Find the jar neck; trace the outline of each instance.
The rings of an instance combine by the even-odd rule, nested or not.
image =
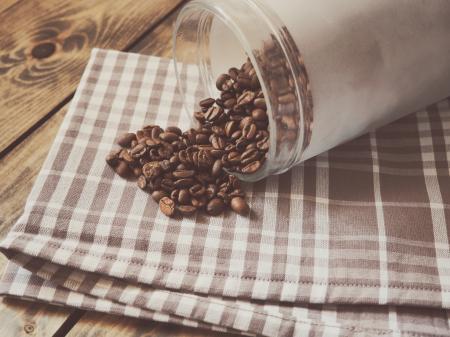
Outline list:
[[[188,64],[195,64],[203,86],[203,94],[212,97],[217,97],[218,92],[215,86],[215,77],[221,72],[225,72],[229,67],[239,65],[248,56],[253,65],[260,82],[266,101],[269,120],[270,146],[267,159],[263,167],[253,174],[237,175],[241,180],[256,181],[273,174],[280,174],[302,161],[302,153],[308,145],[311,137],[312,113],[312,102],[307,74],[300,54],[291,36],[278,17],[263,4],[255,0],[194,0],[185,5],[178,16],[174,33],[174,57],[177,74],[182,73],[180,68]],[[182,79],[178,77],[179,88],[187,87],[181,83]],[[227,64],[228,60],[235,64]]]

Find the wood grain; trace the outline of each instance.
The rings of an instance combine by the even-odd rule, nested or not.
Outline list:
[[[109,0],[73,0],[69,1],[53,0],[39,1],[21,1],[19,5],[10,6],[0,14],[0,135],[0,154],[40,120],[52,112],[74,91],[92,48],[99,47],[125,50],[139,37],[179,4],[183,0],[151,0],[115,1],[113,6]]]
[[[57,84],[41,84],[43,88],[30,84],[29,88],[19,87],[14,82],[15,74],[26,68],[29,61],[17,62],[15,68],[0,74],[0,131],[2,135],[0,142],[0,149],[4,149],[5,145],[23,135],[24,130],[48,113],[47,109],[54,104],[61,104],[58,100],[65,93],[76,86],[79,75],[88,57],[91,45],[83,44],[82,50],[73,50],[71,55],[49,57],[47,61],[58,63],[60,57],[67,62],[74,61],[80,64],[68,67],[75,73],[72,77],[69,73],[60,75],[64,91],[55,92],[49,89]],[[64,106],[46,119],[25,138],[26,139],[0,160],[0,176],[2,180],[0,187],[0,239],[7,231],[22,213],[24,204],[68,107]],[[0,304],[0,321],[6,323],[0,326],[0,336],[53,336],[61,336],[75,324],[80,315],[78,310],[12,299],[1,299]],[[25,23],[22,28],[16,21],[15,41],[7,40],[4,33],[0,37],[0,54],[5,54],[5,46],[8,42],[11,49],[6,55],[15,54],[21,47],[30,50],[30,35],[26,31],[31,27]],[[152,27],[180,1],[153,1],[153,16],[146,18],[146,23],[136,20],[140,26],[137,31]],[[1,0],[0,5],[0,19],[3,13],[13,11],[18,15],[24,15],[25,11],[20,12],[18,8],[25,0]],[[107,31],[102,31],[99,40],[104,41],[98,46],[111,47],[129,46],[133,41],[125,37],[117,42],[107,44]],[[81,13],[70,13],[72,20],[81,20],[83,15],[87,17],[92,14],[86,10]],[[9,33],[14,30],[3,21],[0,25],[0,34],[5,28]],[[29,1],[23,6],[28,6],[29,14],[35,13],[29,5],[37,5],[37,1]],[[0,254],[0,274],[6,264],[6,258]],[[17,120],[17,114],[25,114],[25,125]],[[133,28],[131,22],[128,27],[119,31],[123,35]],[[0,56],[0,64],[11,62],[8,57]],[[26,95],[31,95],[37,100],[21,100]],[[111,13],[104,14],[104,20],[111,20]],[[137,36],[136,32],[131,32],[128,38]],[[46,16],[41,14],[40,19],[46,21]],[[122,10],[121,15],[127,14],[127,10]],[[52,99],[54,103],[44,102]],[[10,97],[14,93],[15,100]],[[38,50],[42,54],[45,50]],[[74,55],[79,52],[83,55]],[[16,112],[11,116],[11,111]],[[117,29],[111,31],[117,33]],[[26,18],[21,21],[22,25]],[[48,78],[52,79],[52,74]]]
[[[233,337],[234,335],[215,332],[167,324],[121,317],[115,317],[111,315],[96,313],[86,313],[84,316],[68,334],[67,337],[109,337],[113,336],[128,337],[179,337]]]

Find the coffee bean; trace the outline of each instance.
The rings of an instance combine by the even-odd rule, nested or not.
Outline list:
[[[267,109],[266,102],[264,98],[257,98],[254,100],[254,104],[256,108],[264,109],[265,110]]]
[[[195,182],[192,178],[181,178],[183,179],[179,179],[174,182],[173,186],[180,189],[183,188],[187,188],[192,186]]]
[[[124,161],[129,164],[134,162],[134,159],[128,150],[124,149],[120,152],[119,157],[119,158],[123,160]]]
[[[212,106],[215,102],[215,99],[213,98],[208,98],[201,100],[199,103],[200,107],[204,108],[208,108]]]
[[[136,140],[136,134],[132,133],[124,133],[126,134],[122,134],[117,140],[117,144],[121,146],[122,147],[130,147],[132,141],[135,140]]]
[[[152,194],[152,198],[157,202],[158,202],[164,197],[168,197],[168,193],[162,190],[155,190]]]
[[[213,106],[208,109],[204,116],[207,121],[212,122],[218,119],[224,112],[223,108],[218,106]]]
[[[239,164],[241,159],[241,155],[237,152],[233,151],[235,152],[230,152],[227,157],[227,161],[232,164]]]
[[[140,175],[137,181],[137,184],[139,188],[144,189],[147,187],[147,182],[146,177],[141,175],[141,177]]]
[[[119,155],[121,151],[122,150],[114,150],[110,152],[105,159],[109,166],[114,167],[118,164],[119,160]]]
[[[122,161],[119,161],[116,167],[114,167],[115,172],[119,175],[124,178],[129,178],[131,175],[131,171],[129,167],[126,162],[121,160]]]
[[[210,143],[211,143],[213,148],[217,150],[221,150],[225,148],[226,144],[225,140],[222,137],[214,135],[210,137]]]
[[[161,212],[167,216],[171,217],[172,216],[175,214],[175,205],[174,201],[167,197],[160,198],[159,205]]]
[[[259,161],[255,161],[249,164],[248,164],[241,169],[242,173],[248,174],[255,173],[261,166],[261,162]]]
[[[248,116],[244,118],[240,121],[239,126],[242,129],[246,126],[253,123],[253,118],[250,116]]]
[[[227,74],[221,74],[218,78],[216,82],[216,86],[219,91],[225,90],[224,87],[225,83],[231,79],[231,77]]]
[[[214,216],[220,215],[224,210],[225,205],[222,199],[218,198],[214,198],[210,200],[207,205],[206,208],[207,213]]]
[[[163,173],[163,171],[160,166],[160,163],[156,161],[155,161],[147,163],[143,166],[142,171],[144,176],[149,179],[153,179]]]
[[[137,145],[131,149],[130,153],[133,158],[137,159],[145,155],[147,151],[147,149],[146,145],[143,144],[139,144]]]
[[[191,205],[197,208],[197,209],[201,209],[201,208],[205,207],[207,202],[206,197],[202,197],[200,198],[192,198],[191,201]]]
[[[181,204],[190,204],[191,202],[191,196],[188,189],[181,189],[178,194],[178,202]]]
[[[195,185],[189,188],[189,192],[192,196],[197,198],[202,196],[205,194],[206,190],[202,185],[198,184]]]
[[[214,163],[211,170],[211,175],[216,178],[222,173],[222,166],[223,168],[222,161],[219,159],[217,159]]]
[[[251,140],[255,137],[257,130],[257,128],[255,124],[254,123],[245,125],[242,131],[242,136],[246,138],[247,140]]]
[[[175,186],[174,181],[170,179],[162,179],[160,185],[161,188],[165,191],[169,193],[171,193],[175,187],[176,187],[179,188],[176,186]]]
[[[178,135],[176,133],[170,132],[162,132],[159,136],[160,140],[161,138],[162,140],[170,143],[175,141],[178,140]]]
[[[230,98],[225,101],[224,100],[223,107],[225,107],[226,109],[230,109],[232,108],[236,105],[237,101],[235,98]]]
[[[142,175],[142,168],[138,166],[137,167],[133,167],[132,169],[133,175],[137,178]]]
[[[192,170],[183,169],[181,170],[177,170],[173,172],[173,176],[178,179],[185,178],[189,178],[194,176],[195,172],[196,171]]]
[[[267,114],[265,110],[258,108],[253,110],[252,111],[252,116],[253,120],[258,121],[266,121],[267,119]]]
[[[237,68],[233,67],[228,70],[228,74],[232,79],[236,81],[240,72]]]
[[[193,206],[187,205],[179,205],[178,207],[177,205],[177,210],[183,215],[188,216],[194,214],[196,212],[197,208]]]
[[[237,105],[240,106],[246,105],[252,103],[255,98],[255,93],[252,91],[245,91],[237,100]]]
[[[207,144],[209,143],[208,139],[209,139],[208,135],[204,134],[197,134],[196,137],[196,144]]]
[[[231,200],[230,205],[233,211],[241,215],[247,215],[249,211],[249,207],[245,200],[241,197],[233,197]]]
[[[238,129],[239,125],[236,121],[230,121],[226,123],[225,128],[225,134],[227,137],[231,137],[232,134]]]

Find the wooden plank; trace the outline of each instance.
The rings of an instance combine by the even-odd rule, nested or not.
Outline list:
[[[6,336],[23,337],[32,335],[37,337],[52,336],[61,326],[67,319],[74,310],[70,308],[62,308],[40,303],[33,303],[21,300],[8,298],[4,298],[0,300],[0,336]],[[0,273],[2,273],[7,262],[6,258],[0,254]]]
[[[149,337],[226,337],[231,337],[235,335],[197,329],[143,320],[120,317],[99,313],[86,313],[81,319],[69,332],[66,336],[69,337],[107,337],[111,336],[130,337],[144,336]]]
[[[53,113],[65,98],[69,97],[76,87],[90,53],[91,48],[96,47],[110,48],[123,50],[130,46],[133,42],[179,4],[183,0],[151,0],[115,1],[113,6],[110,0],[52,0],[36,1],[23,1],[0,14],[0,120],[0,154],[13,145],[16,140],[40,120]]]
[[[3,181],[0,185],[0,238],[4,236],[9,229],[21,214],[27,197],[59,127],[67,110],[67,106],[65,106],[38,128],[18,146],[11,152],[0,160],[0,175]],[[64,334],[65,329],[70,329],[71,325],[75,324],[79,316],[79,311],[68,308],[62,308],[44,304],[27,302],[14,299],[2,299],[0,303],[0,321],[8,321],[8,323],[0,327],[0,336],[26,336],[24,335],[48,336]],[[0,254],[0,273],[6,264],[6,258]],[[1,107],[0,118],[7,116],[7,111]],[[8,0],[11,9],[13,0]],[[0,83],[6,85],[2,81],[0,74]],[[4,0],[0,4],[5,7]],[[15,104],[20,107],[20,101]],[[155,18],[151,23],[156,22]],[[14,123],[15,128],[18,123]]]

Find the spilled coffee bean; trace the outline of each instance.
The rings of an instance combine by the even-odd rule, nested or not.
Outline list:
[[[241,215],[248,215],[249,207],[245,199],[245,192],[241,189],[239,180],[232,173],[253,174],[263,167],[269,148],[268,119],[265,99],[252,64],[248,61],[239,68],[230,68],[227,74],[220,75],[216,83],[217,88],[221,91],[219,99],[207,98],[199,102],[200,110],[193,113],[200,126],[183,131],[174,125],[164,129],[156,125],[148,125],[134,133],[128,132],[118,138],[117,142],[122,148],[111,152],[106,158],[106,162],[121,176],[128,179],[135,177],[138,187],[150,193],[159,206],[162,213],[170,217],[176,214],[191,216],[199,209],[212,216],[220,215],[228,208]]]

